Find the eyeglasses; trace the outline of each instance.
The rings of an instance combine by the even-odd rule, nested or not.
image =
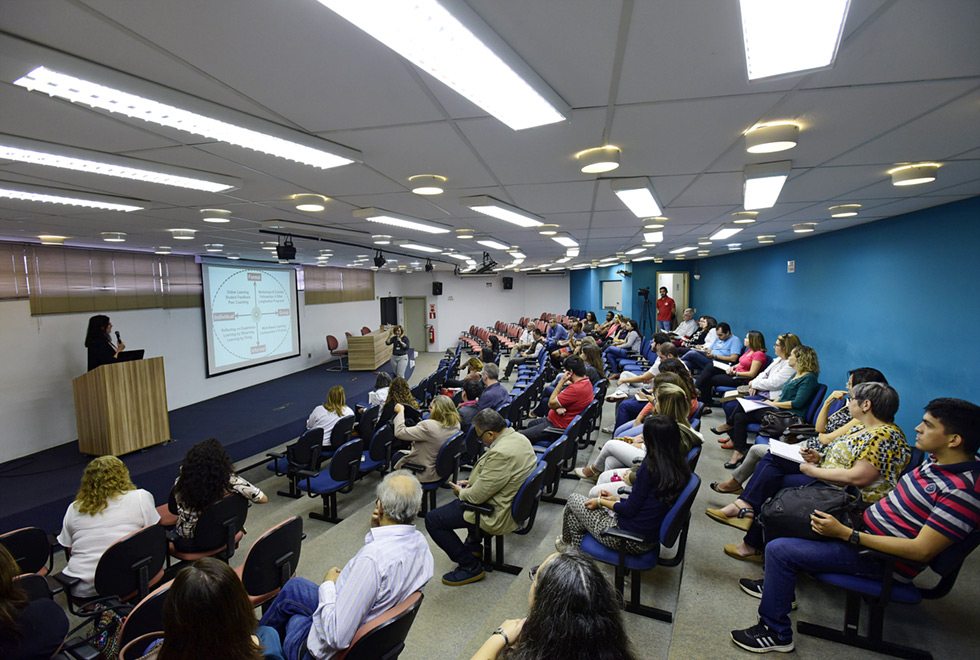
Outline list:
[[[534,581],[539,568],[540,568],[540,564],[535,566],[531,567],[528,572],[529,578],[532,582]]]

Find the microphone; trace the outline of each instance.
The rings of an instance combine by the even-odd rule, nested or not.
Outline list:
[[[117,343],[121,342],[121,338],[119,330],[115,331],[115,335],[117,340]]]

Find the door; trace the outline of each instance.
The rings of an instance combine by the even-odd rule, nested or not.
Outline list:
[[[393,325],[397,324],[397,297],[384,297],[380,299],[381,325]]]
[[[656,292],[651,291],[651,298],[659,298],[659,291],[660,287],[666,287],[668,291],[668,296],[674,300],[675,304],[675,316],[672,327],[676,327],[677,323],[681,320],[684,309],[688,308],[689,292],[689,274],[686,272],[665,272],[657,271],[657,287]]]
[[[426,297],[404,297],[403,301],[404,323],[405,334],[409,337],[411,347],[418,353],[427,351],[426,320]]]

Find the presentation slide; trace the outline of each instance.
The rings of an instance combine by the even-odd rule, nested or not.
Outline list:
[[[204,261],[202,265],[205,329],[207,352],[207,373],[208,377],[299,355],[300,351],[298,312],[297,277],[295,268],[262,264],[216,263]]]

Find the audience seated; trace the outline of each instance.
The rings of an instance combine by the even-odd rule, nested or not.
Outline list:
[[[580,354],[585,364],[587,377],[594,387],[608,378],[607,377],[601,351],[595,343],[588,341],[591,337],[585,339],[580,349]]]
[[[422,588],[433,574],[433,558],[424,535],[415,528],[414,521],[421,506],[422,490],[419,481],[408,471],[397,471],[386,475],[377,488],[377,504],[371,517],[371,528],[365,537],[365,544],[343,569],[331,568],[320,585],[299,577],[288,580],[259,624],[274,628],[282,642],[285,657],[292,660],[300,657],[299,651],[305,639],[310,655],[317,659],[330,658],[339,650],[349,646],[358,627],[399,603],[412,593]]]
[[[511,359],[518,357],[522,353],[526,352],[530,348],[534,341],[534,331],[536,327],[534,322],[528,321],[520,336],[511,349],[510,356]],[[544,334],[539,332],[540,337]]]
[[[620,361],[627,356],[629,352],[634,352],[639,353],[642,347],[642,338],[638,331],[636,321],[628,318],[624,320],[624,325],[627,332],[626,336],[621,339],[614,339],[604,352],[604,357],[609,366],[612,373],[617,374],[620,372]]]
[[[652,397],[641,390],[632,397],[621,401],[617,404],[615,422],[602,429],[605,433],[614,433],[615,430],[640,417],[650,414],[654,409]],[[677,358],[665,358],[659,362],[659,369],[661,373],[675,373],[681,380],[681,385],[690,399],[690,416],[694,415],[698,404],[693,377],[685,364]],[[665,356],[669,349],[664,348]]]
[[[556,543],[560,551],[567,545],[578,546],[587,532],[602,544],[615,544],[619,540],[606,538],[602,533],[610,527],[618,526],[622,529],[643,536],[644,542],[625,541],[627,552],[635,554],[647,552],[658,545],[660,524],[676,498],[688,483],[690,471],[681,448],[681,434],[677,423],[665,415],[654,415],[644,423],[643,431],[644,443],[648,449],[644,460],[637,472],[635,482],[627,499],[622,501],[613,489],[601,491],[597,498],[587,498],[577,493],[570,494],[563,512],[562,534]],[[610,516],[603,508],[613,511]]]
[[[861,526],[852,530],[827,514],[815,513],[811,516],[812,528],[827,541],[781,538],[772,541],[767,547],[764,580],[742,579],[739,584],[743,591],[760,599],[758,624],[747,629],[732,631],[731,638],[739,646],[753,652],[790,651],[794,648],[789,614],[794,600],[797,575],[802,571],[843,573],[877,578],[882,576],[883,565],[861,550],[868,548],[924,564],[980,526],[980,462],[976,459],[980,444],[980,406],[960,399],[940,398],[927,403],[921,424],[916,427],[915,447],[932,455],[924,463],[902,476],[895,489],[864,511]],[[909,582],[920,569],[899,562],[896,580]],[[855,386],[854,399],[860,395],[869,384]]]
[[[218,440],[212,438],[195,444],[186,454],[173,488],[178,514],[175,530],[177,536],[174,540],[175,548],[181,552],[196,552],[212,548],[198,548],[194,538],[196,525],[201,513],[211,505],[232,492],[257,503],[266,503],[268,498],[260,489],[234,473],[232,461]]]
[[[583,322],[583,332],[590,337],[596,331],[599,326],[595,313],[591,311],[588,311]]]
[[[399,469],[406,463],[421,465],[425,470],[416,476],[423,483],[438,481],[439,477],[436,473],[436,463],[440,448],[450,438],[461,431],[460,416],[450,398],[444,395],[438,395],[433,400],[429,417],[421,421],[414,427],[405,427],[404,405],[400,404],[394,406],[396,412],[394,434],[400,440],[411,442],[411,450],[403,455],[396,463],[395,468]]]
[[[417,410],[420,404],[414,399],[410,388],[406,379],[397,377],[392,380],[384,406],[380,410],[374,428],[379,428],[393,419],[395,412],[393,407],[397,404],[410,407]]]
[[[899,407],[898,393],[889,386],[881,383],[863,383],[853,388],[853,395],[849,401],[852,416],[859,424],[852,432],[833,442],[823,455],[813,449],[802,447],[800,452],[804,460],[802,464],[768,454],[761,459],[747,487],[735,502],[719,510],[709,509],[708,516],[722,523],[750,521],[747,534],[739,544],[725,547],[726,554],[742,559],[760,556],[764,543],[762,531],[757,515],[763,503],[782,488],[800,486],[819,481],[838,486],[854,485],[860,489],[864,503],[876,503],[893,489],[911,456],[904,434],[893,422]]]
[[[613,431],[613,438],[620,438],[624,436],[634,437],[642,433],[642,425],[648,415],[658,412],[667,414],[681,423],[688,424],[699,403],[689,395],[689,374],[680,374],[670,371],[665,371],[655,377],[649,394],[636,395],[648,400],[635,419],[625,421]],[[664,413],[664,407],[660,399],[660,390],[667,383],[678,387],[683,395],[683,406],[679,407],[676,415],[672,413]]]
[[[323,441],[323,447],[330,447],[331,430],[342,417],[353,415],[353,411],[346,404],[344,387],[337,385],[330,389],[325,403],[317,406],[312,412],[307,421],[307,431],[316,428],[322,428],[324,432]]]
[[[730,326],[724,322],[720,322],[715,329],[716,337],[713,342],[705,344],[703,350],[693,350],[685,352],[681,358],[692,370],[702,370],[711,365],[714,360],[733,364],[738,361],[741,354],[742,340],[732,333]]]
[[[796,376],[783,386],[778,400],[770,403],[771,407],[789,411],[803,418],[818,387],[819,362],[816,352],[813,348],[801,345],[794,349],[790,355],[788,362],[796,371]],[[748,433],[747,424],[761,422],[765,414],[772,409],[768,406],[748,412],[740,405],[734,409],[732,418],[727,421],[731,429],[730,435],[734,451],[729,462],[725,464],[726,469],[734,469],[743,461],[748,449],[747,437]]]
[[[499,373],[499,369],[497,365],[491,362],[484,364],[481,374],[484,387],[484,392],[480,395],[477,406],[479,410],[489,409],[495,409],[507,401],[509,394],[505,386],[498,381]]]
[[[461,430],[465,431],[469,429],[473,418],[479,411],[478,400],[484,390],[484,386],[482,380],[469,380],[463,382],[462,389],[462,401],[458,408],[458,413],[460,417]]]
[[[687,352],[710,345],[716,340],[717,336],[716,330],[717,322],[713,317],[705,315],[698,320],[698,330],[688,340],[684,341],[679,349],[679,354],[683,357]]]
[[[615,313],[607,310],[604,322],[596,326],[596,327],[591,334],[599,341],[604,340],[610,333],[615,321]]]
[[[189,658],[220,658],[230,660],[285,660],[279,638],[274,629],[257,625],[252,606],[241,580],[228,565],[217,559],[205,558],[198,560],[178,573],[167,593],[163,607],[163,640],[153,643],[142,660],[185,660]]]
[[[545,344],[542,332],[535,327],[532,331],[532,337],[530,341],[521,352],[516,352],[516,346],[514,355],[509,361],[503,377],[501,381],[508,381],[515,367],[524,364],[533,363],[538,360],[541,350],[543,350]]]
[[[63,572],[66,576],[78,578],[82,581],[73,589],[73,595],[79,598],[88,598],[97,596],[94,586],[95,571],[102,555],[114,542],[144,527],[156,524],[160,518],[150,493],[135,486],[124,463],[116,456],[103,456],[92,460],[85,469],[75,501],[67,508],[61,532],[57,538],[58,543],[70,550],[70,558]]]
[[[467,373],[461,380],[455,379],[447,379],[444,385],[448,388],[458,388],[462,387],[462,383],[467,380],[481,380],[484,363],[480,358],[473,356],[466,363]]]
[[[529,610],[526,619],[505,620],[476,653],[471,660],[610,660],[638,660],[638,656],[631,649],[620,610],[617,594],[598,568],[590,559],[578,551],[569,550],[551,555],[539,566],[531,569],[532,583],[528,598]]]
[[[456,498],[449,503],[428,512],[425,518],[426,530],[434,541],[458,567],[443,576],[442,582],[450,586],[458,586],[481,580],[485,575],[482,563],[478,556],[480,547],[467,536],[467,542],[461,541],[455,529],[474,529],[476,517],[473,512],[464,512],[460,502],[489,505],[494,509],[490,515],[480,515],[480,528],[488,534],[499,535],[514,531],[518,526],[511,513],[511,507],[521,486],[537,465],[537,458],[527,438],[507,426],[503,417],[493,409],[483,409],[475,416],[472,424],[479,439],[487,448],[471,471],[469,480],[451,484]]]
[[[681,340],[689,340],[695,333],[698,329],[698,323],[694,319],[694,309],[688,308],[683,311],[683,319],[672,332],[673,335]]]
[[[550,356],[554,364],[560,364],[561,360],[572,353],[586,336],[583,330],[583,324],[579,321],[575,321],[572,326],[571,332],[563,339],[555,342],[557,348],[551,352]]]
[[[579,356],[568,356],[564,362],[564,372],[555,388],[551,393],[548,400],[549,413],[546,418],[532,419],[523,433],[528,440],[533,443],[539,440],[549,426],[565,429],[577,415],[584,411],[594,398],[594,387],[588,378],[584,361]]]
[[[795,376],[795,370],[788,362],[788,358],[793,349],[802,344],[796,334],[786,333],[778,337],[774,345],[774,350],[776,357],[763,371],[749,381],[747,385],[739,385],[739,393],[743,392],[751,399],[776,401],[779,397],[782,387]],[[739,404],[736,400],[723,401],[723,407],[726,419],[730,418]],[[729,430],[729,425],[718,426],[718,432],[723,432]]]
[[[699,392],[699,400],[707,406],[712,405],[712,394],[715,386],[738,387],[746,384],[760,373],[766,365],[766,348],[764,336],[761,332],[750,330],[744,340],[745,349],[735,364],[723,370],[711,362],[703,368],[696,381]]]
[[[607,397],[607,401],[615,402],[629,398],[642,390],[644,386],[652,381],[660,372],[660,361],[677,355],[676,349],[670,341],[669,335],[658,331],[651,342],[652,347],[657,356],[656,360],[651,365],[648,370],[640,374],[635,374],[629,371],[622,371],[617,379],[618,383],[618,388]]]
[[[45,598],[30,600],[27,593],[20,587],[15,578],[22,573],[15,560],[4,546],[0,544],[0,658],[7,660],[32,660],[52,657],[60,647],[68,631],[69,625],[65,611],[51,599]]]
[[[378,405],[382,405],[387,401],[388,391],[392,379],[391,375],[385,371],[378,371],[373,391],[369,392],[368,399],[368,407]]]

